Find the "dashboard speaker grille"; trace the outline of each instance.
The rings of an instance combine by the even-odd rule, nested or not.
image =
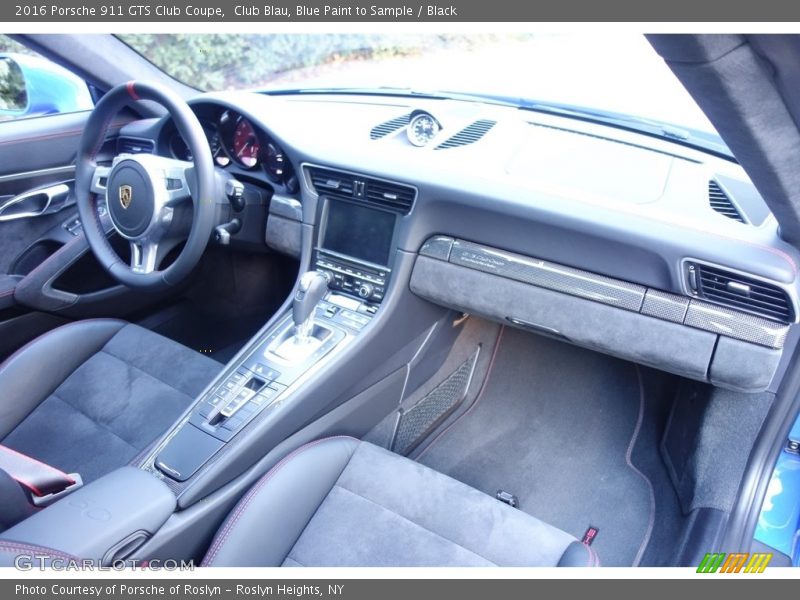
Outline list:
[[[496,121],[490,120],[477,120],[434,148],[437,150],[447,149],[471,144],[478,141],[496,125]]]
[[[695,263],[689,266],[690,285],[700,298],[744,312],[784,323],[790,323],[794,319],[792,304],[784,289],[776,285],[707,265]]]
[[[370,138],[374,140],[382,138],[396,131],[409,123],[411,114],[410,113],[395,118],[375,126],[370,133]]]
[[[742,223],[746,222],[742,214],[732,201],[728,195],[719,185],[715,180],[710,180],[708,186],[708,194],[709,204],[712,209],[722,215],[728,218]]]

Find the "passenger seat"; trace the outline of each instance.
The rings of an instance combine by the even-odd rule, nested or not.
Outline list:
[[[594,567],[600,564],[594,551],[568,534],[468,486],[424,466],[366,442],[348,437],[332,437],[309,443],[283,459],[244,496],[218,532],[202,564],[206,566],[566,566]]]

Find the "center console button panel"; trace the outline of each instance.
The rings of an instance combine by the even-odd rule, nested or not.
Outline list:
[[[214,385],[194,407],[190,415],[156,457],[155,466],[162,473],[178,481],[185,481],[251,421],[256,417],[272,410],[288,399],[285,392],[311,370],[316,364],[334,351],[346,338],[356,336],[371,320],[374,313],[368,308],[378,306],[330,291],[314,310],[313,324],[307,337],[297,338],[297,328],[290,313],[281,319],[252,349],[233,372]]]

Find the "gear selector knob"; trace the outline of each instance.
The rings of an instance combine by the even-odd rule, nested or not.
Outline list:
[[[300,280],[293,304],[293,321],[300,334],[307,333],[307,325],[313,319],[314,311],[317,305],[323,298],[328,289],[328,278],[323,274],[317,271],[310,271],[303,274]]]

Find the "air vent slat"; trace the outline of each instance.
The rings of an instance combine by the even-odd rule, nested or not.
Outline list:
[[[713,178],[708,184],[708,193],[709,205],[713,210],[726,217],[741,223],[746,223],[745,219],[737,207],[735,206],[730,198]]]
[[[412,210],[416,195],[416,190],[412,187],[353,174],[315,167],[310,167],[308,171],[312,185],[319,194],[327,194],[345,197],[353,201],[375,206],[403,214],[408,214]]]
[[[744,312],[787,323],[791,322],[794,317],[793,306],[785,290],[778,286],[750,277],[707,265],[694,264],[697,275],[697,294],[699,298]]]
[[[154,141],[146,139],[120,137],[117,141],[117,153],[138,154],[143,153],[152,154],[154,151]]]
[[[752,286],[748,295],[751,297],[763,299],[765,301],[782,301],[783,295],[773,290],[764,290]],[[705,288],[718,289],[723,292],[728,293],[733,293],[735,297],[738,294],[729,291],[727,284],[722,283],[715,279],[710,280],[703,276],[702,281]]]
[[[378,125],[373,128],[370,133],[370,138],[373,140],[379,139],[388,135],[400,129],[409,123],[411,114],[409,113],[384,122]]]
[[[496,125],[496,121],[488,120],[478,120],[463,129],[434,148],[437,150],[452,148],[471,144],[479,140]]]

